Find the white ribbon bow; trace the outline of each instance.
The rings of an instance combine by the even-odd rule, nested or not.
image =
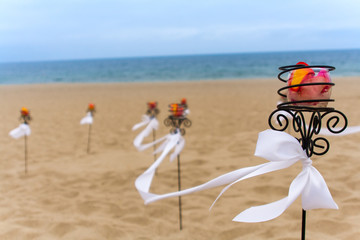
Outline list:
[[[178,132],[174,134],[169,134],[151,143],[145,145],[145,149],[146,148],[150,147],[162,141],[164,141],[159,148],[155,150],[155,153],[162,151],[161,155],[158,158],[146,171],[137,178],[135,182],[135,186],[138,191],[144,200],[145,199],[151,198],[155,195],[149,192],[153,177],[154,177],[155,171],[172,149],[174,150],[170,157],[170,161],[173,161],[181,152],[185,144],[185,140],[181,135],[180,131],[176,131]]]
[[[91,113],[92,112],[88,112],[85,117],[81,119],[80,123],[81,125],[86,124],[93,124],[93,117]]]
[[[140,193],[146,204],[162,199],[172,197],[184,195],[203,190],[223,185],[228,184],[221,192],[215,201],[212,206],[225,191],[234,184],[238,182],[246,179],[289,167],[300,160],[303,165],[303,169],[297,177],[291,183],[288,196],[278,201],[268,204],[247,209],[235,217],[232,221],[245,222],[261,222],[270,220],[280,216],[301,194],[302,198],[302,206],[304,210],[322,208],[339,209],[334,201],[322,176],[312,165],[312,161],[307,156],[297,139],[286,133],[272,130],[267,130],[260,133],[256,147],[255,156],[266,158],[269,162],[255,166],[244,168],[227,173],[199,186],[177,192],[160,195],[150,193],[144,194]]]
[[[31,134],[31,130],[28,124],[23,123],[19,125],[20,126],[16,128],[9,132],[9,134],[12,138],[17,139],[21,137],[27,135],[25,136],[29,136]]]
[[[149,116],[145,115],[143,115],[142,120],[143,121],[139,123],[134,125],[132,129],[133,131],[136,130],[141,127],[147,125],[146,128],[137,135],[133,142],[134,146],[140,151],[142,151],[147,148],[146,145],[142,145],[143,139],[148,136],[149,136],[152,130],[157,130],[159,125],[159,123],[157,119],[155,117],[151,118]]]

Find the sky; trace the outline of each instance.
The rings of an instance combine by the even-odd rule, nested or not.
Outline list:
[[[299,1],[281,0],[61,0],[57,1],[41,0],[0,0],[0,62],[10,62],[56,60],[100,58],[110,58],[199,54],[286,51],[344,49],[360,49],[360,0],[305,0]]]

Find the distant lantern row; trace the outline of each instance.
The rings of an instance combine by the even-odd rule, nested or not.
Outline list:
[[[12,138],[17,139],[21,137],[24,137],[25,141],[25,173],[27,173],[27,136],[31,135],[31,130],[29,124],[31,120],[30,112],[26,107],[22,107],[20,111],[20,118],[21,124],[16,128],[10,131],[9,134]],[[95,112],[95,106],[93,103],[89,103],[88,106],[87,113],[85,117],[81,119],[80,124],[89,124],[89,129],[88,140],[87,151],[89,154],[90,150],[90,144],[91,126],[93,122],[93,116]]]

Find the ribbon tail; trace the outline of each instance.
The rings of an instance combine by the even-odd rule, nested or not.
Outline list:
[[[149,116],[145,115],[142,116],[142,120],[141,122],[136,124],[132,127],[132,131],[134,131],[142,127],[143,126],[147,125],[150,121],[150,120]]]
[[[228,184],[254,171],[264,165],[263,163],[262,165],[244,168],[233,171],[220,176],[205,183],[191,188],[180,191],[169,193],[158,195],[156,194],[151,197],[147,198],[149,199],[143,199],[145,200],[145,204],[148,204],[162,199],[179,196],[185,195],[196,192]]]
[[[143,131],[139,133],[135,139],[134,138],[133,145],[140,151],[142,151],[148,147],[143,147],[146,145],[142,145],[142,143],[145,137],[149,136],[153,129],[157,128],[158,124],[157,120],[155,118],[155,121],[150,121],[149,123]]]
[[[145,144],[141,144],[137,149],[139,150],[137,151],[144,151],[144,150],[149,148],[165,140],[166,140],[164,144],[166,145],[169,137],[172,134],[168,134],[158,139],[153,142]]]
[[[240,222],[262,222],[271,220],[281,215],[297,198],[301,195],[309,180],[309,173],[303,170],[293,181],[290,186],[288,196],[280,200],[267,204],[259,206],[249,208],[242,212],[233,219],[233,221]]]
[[[142,174],[137,178],[135,182],[135,186],[138,191],[145,201],[148,197],[153,195],[152,193],[148,193],[156,170],[161,163],[167,155],[176,145],[180,136],[181,135],[177,134],[175,135],[171,135],[167,136],[169,141],[164,150],[157,160]]]
[[[310,180],[305,189],[302,195],[302,206],[304,210],[308,210],[321,208],[334,209],[338,209],[337,205],[333,199],[330,192],[324,179],[318,170],[314,166],[310,166],[308,170],[309,172],[309,176]]]
[[[185,145],[185,139],[182,137],[181,136],[176,146],[174,151],[170,156],[170,162],[171,162],[180,154],[183,149]]]
[[[348,126],[346,129],[341,132],[337,132],[343,128],[336,128],[332,129],[337,133],[333,133],[331,132],[326,128],[321,128],[321,129],[319,133],[320,135],[329,136],[341,136],[348,135],[360,132],[360,126]]]
[[[210,207],[210,211],[217,201],[224,193],[226,191],[233,185],[243,180],[251,178],[257,176],[267,173],[287,168],[295,163],[297,161],[291,161],[285,162],[287,161],[283,162],[271,162],[259,165],[255,167],[254,166],[254,171],[250,172],[239,179],[238,179],[225,187],[222,190]]]
[[[165,148],[167,144],[167,141],[164,141],[160,146],[156,148],[156,150],[152,153],[155,154],[162,152]]]
[[[21,124],[20,123],[19,127],[16,128],[9,132],[9,134],[12,138],[17,139],[21,137],[27,135],[25,136],[29,136],[31,134],[31,130],[28,124],[23,124],[25,123]]]
[[[232,183],[232,184],[226,187],[220,194],[217,199],[233,184],[242,180],[259,175],[281,169],[286,168],[291,165],[298,161],[300,157],[296,153],[300,147],[299,154],[304,154],[298,142],[295,138],[289,135],[283,135],[277,136],[278,132],[274,131],[265,131],[265,133],[259,136],[258,144],[266,148],[266,151],[273,150],[275,149],[268,147],[267,148],[269,137],[272,143],[274,140],[274,135],[275,133],[275,138],[279,138],[283,140],[280,144],[284,142],[293,141],[295,148],[295,154],[285,155],[286,156],[281,155],[282,158],[279,161],[275,154],[273,155],[274,163],[271,159],[271,162],[251,167],[244,168],[236,170],[218,177],[203,184],[195,187],[180,191],[159,195],[154,195],[145,200],[145,204],[146,204],[163,199],[173,197],[180,196],[216,187],[227,184]],[[262,156],[267,154],[263,152],[261,147],[257,146],[256,155]]]
[[[255,156],[261,157],[266,159],[271,162],[263,164],[258,168],[225,187],[220,193],[211,206],[210,211],[214,205],[226,190],[236,183],[246,179],[267,173],[286,168],[292,165],[301,159],[306,157],[306,156],[299,143],[294,137],[286,133],[272,130],[266,130],[259,133],[258,139],[255,152]]]

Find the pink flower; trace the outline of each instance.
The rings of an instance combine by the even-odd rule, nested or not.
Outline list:
[[[321,84],[317,84],[315,85],[297,86],[289,88],[287,95],[288,101],[293,102],[308,100],[320,100],[329,99],[331,95],[331,85]],[[291,72],[288,82],[288,86],[291,86],[299,84],[324,83],[330,83],[331,81],[329,73],[326,69],[318,69],[304,68],[302,69],[298,69]],[[319,107],[326,107],[328,102],[315,102],[317,101],[312,102],[293,103],[293,105],[297,105]],[[303,62],[299,62],[297,65],[301,64],[302,65],[309,66]],[[318,72],[316,75],[316,70]]]

